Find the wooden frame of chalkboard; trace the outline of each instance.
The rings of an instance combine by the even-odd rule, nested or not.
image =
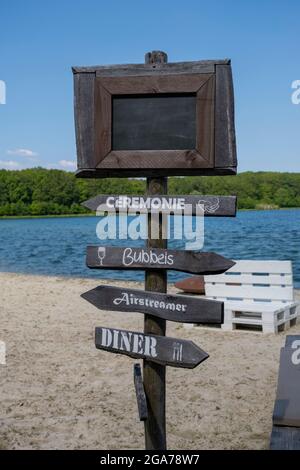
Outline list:
[[[235,140],[233,87],[230,60],[174,63],[118,65],[114,66],[74,67],[75,118],[78,166],[77,176],[97,178],[115,176],[119,177],[138,176],[197,175],[235,174],[237,165]],[[163,120],[156,127],[156,133],[149,137],[148,129],[140,127],[141,117],[145,116],[145,126],[152,119],[146,115],[154,109],[154,115]],[[177,111],[180,122],[186,122],[186,126],[182,126],[183,140],[179,141],[178,148],[174,148],[174,136],[178,138],[178,121],[176,129],[174,115]],[[196,110],[192,112],[192,104],[184,97],[195,97]],[[137,135],[136,140],[126,141],[133,128]],[[184,137],[188,143],[187,147],[192,147],[191,142],[195,142],[194,148],[184,148]],[[154,103],[162,107],[160,112],[155,111]],[[127,129],[125,123],[137,123]],[[176,109],[176,96],[181,100]],[[167,136],[162,135],[164,131],[169,132]],[[157,96],[163,99],[153,101]],[[141,97],[149,99],[137,101]],[[165,141],[168,148],[163,148]],[[171,97],[174,101],[171,107]],[[135,149],[135,144],[141,147]],[[188,132],[188,137],[183,134]]]

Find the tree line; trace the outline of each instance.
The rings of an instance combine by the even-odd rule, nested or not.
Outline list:
[[[79,214],[89,213],[89,210],[81,206],[82,202],[98,194],[128,194],[145,195],[145,179],[110,178],[104,179],[77,179],[73,173],[52,169],[35,168],[18,171],[0,170],[0,216],[31,216]],[[180,195],[196,195],[200,194],[223,195],[238,195],[238,209],[260,209],[277,208],[300,207],[300,173],[258,172],[246,172],[233,176],[169,177],[169,194]]]

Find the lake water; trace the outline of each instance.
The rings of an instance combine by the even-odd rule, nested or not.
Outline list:
[[[6,219],[0,219],[0,271],[9,272],[66,276],[91,277],[139,280],[145,279],[143,271],[136,271],[90,270],[85,265],[85,252],[87,244],[102,244],[124,246],[144,246],[144,240],[135,241],[119,240],[100,242],[96,235],[96,227],[99,217],[87,217],[77,218],[68,218]],[[289,210],[255,211],[239,212],[236,218],[205,218],[205,238],[204,251],[213,251],[233,259],[263,259],[292,260],[294,273],[294,285],[300,289],[300,208]],[[170,282],[187,277],[188,274],[169,271],[168,278]],[[169,240],[169,248],[184,249],[184,241]]]

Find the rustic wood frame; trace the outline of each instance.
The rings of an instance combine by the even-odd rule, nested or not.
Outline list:
[[[187,161],[193,160],[197,167],[213,167],[213,153],[211,131],[210,126],[213,126],[213,88],[214,78],[213,74],[176,76],[144,77],[142,81],[137,77],[116,77],[110,78],[102,77],[96,78],[96,109],[101,110],[101,117],[96,120],[96,153],[98,157],[97,168],[102,169],[116,168],[125,169],[129,167],[140,168],[170,168],[175,167],[184,168]],[[209,118],[204,121],[205,126],[197,126],[196,143],[196,148],[192,150],[112,150],[111,145],[112,95],[126,95],[147,94],[152,93],[196,93],[196,116],[206,112]]]
[[[144,64],[121,66],[81,68],[74,68],[75,98],[75,116],[78,162],[77,177],[139,176],[197,175],[206,174],[236,174],[236,161],[232,81],[230,61],[203,61],[199,62],[156,64]],[[196,148],[184,150],[112,150],[111,146],[112,108],[112,95],[139,95],[152,93],[196,93],[196,109],[197,123],[202,115],[201,125],[196,127]]]

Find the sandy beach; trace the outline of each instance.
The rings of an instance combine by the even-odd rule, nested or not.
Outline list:
[[[133,379],[133,359],[97,350],[94,344],[94,326],[106,326],[143,331],[143,315],[100,311],[81,298],[80,294],[100,284],[140,287],[138,283],[115,282],[91,279],[72,279],[0,273],[1,292],[0,301],[0,340],[5,341],[7,350],[6,365],[0,365],[0,449],[144,449],[143,425],[138,419]],[[244,331],[224,332],[201,328],[185,329],[179,324],[168,322],[167,335],[192,340],[210,354],[210,358],[194,370],[167,368],[167,425],[168,447],[172,449],[268,449],[279,361],[279,352],[286,334],[300,334],[300,323],[286,332],[275,335]]]

